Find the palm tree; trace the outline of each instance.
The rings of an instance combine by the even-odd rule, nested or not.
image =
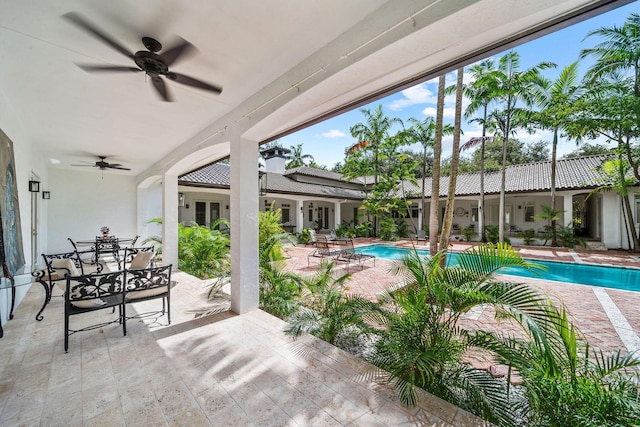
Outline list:
[[[558,141],[560,132],[566,129],[571,112],[570,107],[583,93],[583,87],[579,85],[578,72],[578,63],[574,62],[563,69],[558,78],[554,81],[543,79],[541,87],[534,87],[534,90],[539,89],[537,104],[542,110],[535,114],[535,120],[540,124],[542,128],[551,129],[553,133],[552,147],[550,205],[552,209],[555,209],[556,187],[556,172],[557,150]],[[554,231],[551,246],[557,246],[557,239],[556,234]],[[552,220],[551,226],[554,230],[556,227],[556,220]]]
[[[307,165],[307,160],[313,162],[314,160],[313,156],[309,154],[302,154],[302,144],[298,144],[295,146],[291,146],[291,151],[286,157],[288,161],[286,164],[286,169],[290,169]]]
[[[361,142],[368,142],[367,149],[371,148],[373,151],[373,155],[374,185],[377,185],[379,181],[380,167],[379,151],[383,141],[388,138],[392,126],[397,123],[402,124],[402,121],[398,118],[391,118],[386,116],[383,111],[382,105],[378,105],[373,111],[365,108],[360,110],[365,117],[365,123],[357,123],[349,129],[352,136]],[[377,217],[374,217],[374,233],[377,229]]]
[[[441,234],[440,247],[442,248],[447,247],[450,238],[450,234],[453,218],[458,167],[460,154],[461,121],[462,109],[462,92],[464,68],[462,67],[458,69],[456,89],[455,119],[451,162],[451,169],[446,207]],[[446,263],[446,255],[443,259],[443,263]]]
[[[446,77],[443,73],[439,78],[438,88],[436,121],[435,136],[433,150],[434,163],[433,164],[432,179],[431,200],[429,224],[429,241],[430,253],[435,254],[438,250],[439,207],[439,194],[440,190],[439,185],[440,178],[442,142],[443,132],[443,117]]]
[[[513,417],[507,391],[489,375],[461,363],[464,353],[475,345],[481,345],[486,336],[495,337],[490,331],[476,331],[461,329],[460,318],[475,306],[486,304],[493,306],[500,315],[517,321],[528,334],[543,335],[551,325],[547,316],[549,300],[528,285],[494,281],[493,275],[505,267],[516,266],[532,269],[537,267],[521,258],[517,252],[507,245],[483,245],[461,253],[457,267],[441,268],[442,251],[427,258],[412,251],[394,267],[394,272],[402,277],[406,286],[384,293],[381,299],[383,309],[366,317],[378,331],[379,339],[369,360],[386,371],[397,390],[401,401],[407,404],[415,404],[414,387],[419,387],[497,424],[506,425]]]
[[[487,138],[486,133],[487,129],[486,125],[489,105],[493,99],[491,95],[494,91],[489,85],[478,83],[481,78],[495,69],[495,62],[490,59],[486,59],[468,68],[472,79],[472,83],[463,86],[463,95],[470,101],[465,111],[464,118],[469,119],[477,110],[482,110],[482,116],[471,120],[481,123],[482,127],[482,134],[481,138],[472,138],[470,141],[463,145],[462,150],[467,150],[480,143],[480,197],[479,214],[481,218],[481,241],[486,243],[486,234],[484,228],[486,223],[485,206],[485,184],[484,180],[485,166],[485,143],[492,138]]]
[[[504,227],[505,205],[507,148],[509,136],[512,131],[512,120],[518,112],[518,102],[522,102],[526,107],[534,104],[534,88],[542,85],[542,77],[540,71],[555,66],[553,63],[542,62],[526,70],[520,70],[520,61],[519,54],[512,50],[499,59],[498,68],[488,73],[480,79],[480,84],[487,84],[491,89],[490,96],[504,103],[504,116],[505,120],[504,127],[502,153],[501,181],[499,211],[499,241],[504,242]]]
[[[593,48],[582,50],[580,54],[581,59],[591,56],[595,57],[596,63],[587,71],[587,77],[591,80],[596,80],[603,77],[614,77],[620,72],[631,72],[634,81],[633,90],[635,98],[640,98],[640,44],[638,40],[640,32],[640,14],[632,13],[622,27],[603,27],[589,32],[585,38],[593,36],[601,36],[604,40]]]
[[[406,131],[408,137],[414,142],[420,143],[423,149],[421,164],[422,171],[421,194],[421,208],[424,212],[425,202],[425,191],[427,167],[427,158],[428,150],[433,148],[435,128],[435,120],[431,117],[426,117],[421,121],[414,118],[409,118],[409,122],[413,124]],[[424,230],[426,222],[425,219],[426,215],[423,215],[422,220],[422,224],[420,224],[420,229]]]

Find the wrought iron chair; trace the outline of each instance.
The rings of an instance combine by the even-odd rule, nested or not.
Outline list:
[[[157,315],[167,315],[168,324],[171,324],[170,313],[170,299],[171,289],[176,283],[171,281],[171,274],[172,264],[166,266],[154,267],[142,269],[137,269],[125,270],[126,274],[126,281],[124,287],[124,292],[125,308],[123,312],[124,321],[135,318],[147,317]],[[137,314],[133,316],[127,317],[126,312],[126,304],[152,300],[155,299],[162,299],[162,310]]]
[[[361,271],[364,267],[364,262],[372,260],[375,268],[375,263],[376,257],[372,255],[358,253],[356,252],[353,244],[353,240],[348,240],[346,243],[346,249],[341,249],[335,259],[338,261],[347,262],[347,271],[349,271],[350,264],[353,262],[358,263],[361,267]]]
[[[126,325],[124,315],[124,290],[123,283],[126,276],[126,272],[111,272],[96,274],[75,276],[67,275],[66,279],[65,302],[65,329],[64,348],[67,353],[69,346],[69,336],[75,333],[99,328],[117,322],[122,324],[123,333],[126,337]],[[116,307],[119,309],[117,318],[107,322],[103,322],[75,330],[70,328],[70,316],[77,315],[103,309]]]

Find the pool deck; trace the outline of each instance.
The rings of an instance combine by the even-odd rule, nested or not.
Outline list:
[[[501,275],[501,279],[530,284],[565,305],[572,319],[587,339],[593,349],[612,350],[623,348],[629,352],[640,351],[640,292],[636,292],[565,283],[538,279]],[[636,268],[640,268],[640,256],[626,251],[602,251],[532,246],[534,247],[515,247],[524,257],[534,259]],[[348,292],[357,293],[374,301],[382,290],[399,281],[399,278],[389,273],[394,261],[378,258],[375,265],[366,262],[362,269],[357,265],[350,267],[351,278],[346,286]],[[512,325],[496,322],[491,309],[485,308],[468,313],[463,320],[463,326],[489,328],[503,331],[516,330]],[[316,270],[320,260],[311,258],[309,267],[307,256],[313,251],[313,247],[300,245],[288,249],[291,258],[288,264],[290,269],[303,273],[311,273]],[[452,242],[451,251],[463,251],[471,247],[474,243]],[[377,243],[389,243],[374,239],[356,239],[355,246],[360,246]],[[479,367],[488,368],[491,362],[472,356],[470,361]],[[400,247],[412,247],[411,240],[401,240],[390,244]],[[428,243],[420,242],[417,249],[428,249]],[[337,265],[338,269],[346,270],[345,265]]]

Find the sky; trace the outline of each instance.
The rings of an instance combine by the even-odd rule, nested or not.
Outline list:
[[[437,78],[402,91],[372,103],[279,139],[279,144],[287,148],[302,144],[304,154],[312,155],[316,163],[332,168],[337,162],[344,162],[344,149],[358,142],[351,135],[349,130],[354,124],[366,122],[360,109],[365,108],[372,110],[381,103],[384,113],[389,117],[397,117],[406,122],[410,116],[420,120],[427,116],[435,117],[436,110]],[[557,63],[557,68],[543,71],[544,76],[551,79],[555,78],[562,69],[578,59],[581,50],[592,47],[601,40],[596,36],[584,38],[591,31],[602,27],[621,26],[631,13],[640,13],[640,2],[635,2],[522,45],[514,49],[520,53],[520,69],[526,69],[544,61]],[[551,140],[551,132],[539,131],[531,136],[525,132],[519,132],[517,138],[526,143]],[[463,121],[461,144],[470,138],[481,135],[481,130],[478,126],[467,124]],[[455,103],[454,94],[445,98],[444,121],[452,124]],[[558,145],[559,156],[577,149],[575,143],[562,140]],[[443,142],[443,157],[451,155],[452,137],[444,137]],[[456,72],[451,72],[446,75],[447,86],[455,84]],[[584,74],[590,63],[586,59],[580,62],[579,74]],[[470,82],[465,74],[464,83]],[[463,101],[463,112],[467,102]],[[502,54],[492,56],[498,59]],[[602,139],[596,143],[605,143]],[[412,148],[418,152],[418,146]]]

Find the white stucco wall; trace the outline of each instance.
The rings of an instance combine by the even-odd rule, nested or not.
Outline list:
[[[23,249],[26,264],[32,264],[31,253],[31,195],[28,190],[28,181],[34,173],[41,182],[41,189],[48,190],[48,173],[45,160],[39,151],[33,149],[31,141],[27,137],[27,133],[24,128],[20,117],[15,114],[11,105],[2,94],[0,89],[0,128],[13,142],[14,157],[20,214]],[[45,237],[47,232],[46,228],[47,204],[41,198],[41,192],[34,199],[39,211],[39,222],[38,227],[39,233],[38,246],[42,248],[46,247]],[[9,290],[0,290],[0,322],[6,322],[11,303]],[[19,304],[30,287],[30,285],[17,287],[16,292],[16,307],[13,312],[17,312]]]
[[[137,233],[136,219],[137,205],[137,194],[135,178],[130,176],[115,174],[69,170],[51,169],[49,174],[51,197],[48,208],[48,253],[64,252],[73,249],[67,239],[80,240],[94,239],[100,232],[100,227],[107,225],[110,229],[110,234],[121,237],[134,237]]]
[[[602,242],[609,248],[622,248],[627,246],[623,238],[622,230],[624,226],[621,215],[620,206],[621,206],[619,196],[613,192],[602,193],[602,211],[603,215],[602,228]]]

